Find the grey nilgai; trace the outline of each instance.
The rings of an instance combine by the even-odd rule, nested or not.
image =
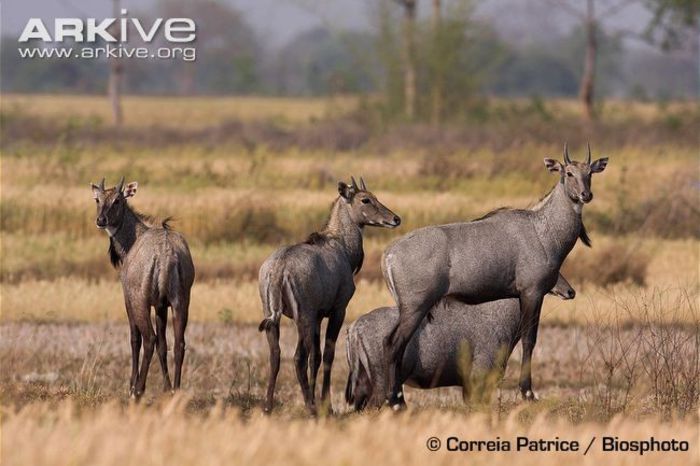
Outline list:
[[[383,254],[382,269],[387,284],[399,307],[399,319],[397,325],[384,340],[389,405],[401,407],[400,385],[397,378],[406,345],[424,317],[439,300],[446,296],[454,296],[467,303],[474,304],[500,299],[518,298],[522,317],[518,333],[521,338],[523,353],[519,385],[524,399],[535,399],[531,379],[531,358],[536,339],[543,296],[555,285],[561,265],[579,237],[589,243],[582,220],[583,205],[592,201],[591,174],[604,171],[608,158],[602,158],[591,163],[590,145],[586,162],[571,161],[565,145],[563,163],[548,158],[544,159],[546,169],[559,175],[559,181],[543,199],[530,209],[500,209],[474,221],[421,228],[395,241]]]
[[[173,389],[168,372],[166,330],[169,306],[173,310],[175,372],[174,377],[174,389],[180,388],[185,348],[185,331],[187,323],[191,289],[195,276],[195,270],[188,246],[183,236],[170,228],[166,220],[161,223],[154,222],[151,218],[136,211],[126,201],[136,194],[138,183],[133,181],[124,188],[124,177],[115,188],[104,188],[104,177],[98,185],[91,185],[97,209],[96,225],[107,232],[109,237],[109,254],[112,265],[119,271],[130,329],[132,356],[132,370],[130,382],[130,394],[138,400],[144,392],[150,363],[156,346],[162,371],[164,392]],[[154,333],[151,317],[151,307],[155,308],[156,332]],[[139,370],[139,361],[142,343],[143,347],[143,358]]]
[[[519,338],[520,313],[518,300],[513,298],[493,301],[474,305],[466,304],[452,297],[447,297],[440,300],[430,311],[429,318],[423,320],[407,345],[398,379],[401,384],[424,389],[449,386],[462,386],[465,403],[469,396],[469,387],[476,385],[487,392],[489,376],[494,375],[493,382],[500,380],[508,360]],[[397,324],[399,317],[398,307],[382,307],[374,310],[360,317],[347,330],[346,352],[349,368],[345,398],[357,411],[366,407],[379,408],[384,401],[385,393],[383,386],[385,381],[383,353],[383,340]],[[575,298],[575,292],[560,274],[558,280],[550,293],[566,300]]]
[[[368,191],[362,178],[359,187],[353,178],[350,186],[343,182],[338,183],[339,196],[332,205],[330,217],[324,229],[319,232],[311,234],[305,242],[277,249],[262,265],[259,274],[259,289],[263,307],[264,318],[259,327],[260,332],[265,330],[270,349],[270,371],[265,410],[269,413],[273,407],[275,385],[280,363],[279,331],[281,315],[292,318],[296,324],[298,339],[294,359],[296,372],[306,407],[312,415],[316,413],[315,392],[316,379],[322,356],[324,365],[321,402],[329,400],[331,372],[335,351],[335,344],[346,313],[346,308],[355,291],[354,276],[361,268],[363,261],[363,229],[366,225],[393,228],[400,224],[400,218],[379,202],[373,194]],[[328,318],[325,335],[325,347],[321,356],[320,339],[321,321]]]

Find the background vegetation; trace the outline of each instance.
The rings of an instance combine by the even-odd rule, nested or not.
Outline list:
[[[698,163],[697,42],[697,0],[628,1],[649,12],[640,33],[663,52],[631,47],[625,33],[599,15],[618,2],[595,0],[596,11],[575,9],[572,26],[521,42],[478,14],[481,4],[445,1],[419,2],[439,9],[411,11],[412,0],[373,2],[371,31],[337,30],[330,26],[306,31],[274,50],[241,12],[217,1],[156,1],[149,14],[193,16],[203,28],[196,67],[174,62],[125,62],[123,121],[116,125],[105,92],[109,70],[106,62],[21,61],[15,57],[16,38],[2,38],[0,209],[0,387],[3,464],[229,463],[304,464],[323,458],[330,463],[464,463],[462,454],[428,453],[424,444],[430,435],[483,439],[521,435],[587,440],[609,434],[628,439],[671,438],[690,440],[692,450],[686,454],[604,455],[595,447],[584,459],[591,463],[697,463],[700,385],[700,176]],[[542,157],[560,157],[565,140],[578,160],[590,141],[594,155],[611,157],[607,170],[593,179],[594,200],[583,212],[593,249],[577,245],[562,269],[578,294],[572,302],[546,297],[533,372],[541,403],[523,404],[517,394],[518,349],[512,357],[498,397],[464,405],[459,389],[407,390],[410,411],[396,417],[387,412],[350,414],[342,398],[347,371],[341,335],[334,369],[333,392],[335,415],[307,420],[291,362],[296,334],[285,318],[282,330],[282,362],[276,409],[269,419],[260,412],[267,374],[267,344],[256,328],[261,316],[256,275],[261,262],[280,245],[300,241],[324,224],[339,181],[363,175],[370,189],[404,220],[399,230],[366,229],[365,261],[345,324],[376,307],[393,304],[379,272],[380,255],[390,241],[423,225],[470,220],[500,206],[527,207],[544,195],[557,181],[542,165]],[[198,269],[190,313],[183,393],[160,395],[160,375],[154,360],[144,401],[134,406],[127,399],[129,348],[122,293],[115,270],[109,266],[106,235],[95,228],[90,184],[105,176],[110,186],[122,176],[140,183],[133,207],[159,218],[174,216],[173,226],[187,236]],[[538,464],[572,462],[565,454],[466,454],[477,463],[520,462]],[[572,99],[584,87],[584,57],[592,36],[597,40],[593,109]],[[582,2],[543,1],[540,13],[580,6]]]

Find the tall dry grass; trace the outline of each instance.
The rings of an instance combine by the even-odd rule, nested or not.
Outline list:
[[[306,464],[351,465],[382,464],[496,464],[551,465],[558,464],[681,465],[698,464],[698,423],[691,420],[664,423],[654,419],[638,420],[617,418],[606,424],[589,423],[576,425],[550,418],[543,413],[526,422],[520,421],[517,410],[502,420],[493,414],[468,415],[435,410],[411,411],[396,416],[389,411],[313,421],[264,416],[257,410],[243,418],[236,410],[217,405],[203,413],[190,414],[184,397],[176,397],[147,407],[134,405],[126,407],[110,403],[93,410],[78,410],[69,401],[53,406],[37,402],[3,416],[2,458],[5,465],[43,464],[89,464],[99,466],[133,464],[234,464],[297,465]],[[579,452],[451,452],[445,450],[446,439],[453,436],[465,440],[510,440],[514,446],[516,438],[577,440],[581,446]],[[674,439],[689,442],[690,451],[666,453],[614,453],[602,451],[601,436],[612,436],[629,440]],[[428,451],[426,444],[430,437],[437,437],[444,444],[439,452]],[[593,437],[597,440],[584,457],[583,452]]]

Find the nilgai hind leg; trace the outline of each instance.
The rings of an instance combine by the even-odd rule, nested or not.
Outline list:
[[[156,345],[163,378],[163,391],[166,392],[173,390],[168,371],[167,354],[167,344],[166,331],[167,325],[168,305],[167,303],[163,303],[156,308],[156,336],[157,340]]]
[[[188,291],[182,295],[179,299],[173,300],[172,306],[173,312],[174,346],[174,360],[175,364],[174,385],[175,390],[180,389],[182,372],[186,346],[185,337],[186,326],[187,327],[190,296]]]
[[[414,305],[407,305],[402,302],[399,305],[400,320],[397,326],[384,340],[384,353],[388,363],[387,389],[390,391],[387,394],[387,399],[390,406],[395,409],[401,409],[405,404],[401,390],[402,386],[399,376],[401,372],[401,366],[404,353],[407,345],[422,320],[428,313],[438,299],[432,298],[410,303]]]
[[[280,366],[280,347],[279,342],[280,334],[279,325],[275,324],[272,324],[265,327],[266,335],[270,350],[270,372],[269,376],[266,400],[264,411],[269,414],[272,411],[274,403],[274,394],[276,382]]]
[[[522,356],[521,369],[519,381],[519,388],[524,399],[533,401],[538,399],[532,389],[531,366],[532,356],[533,350],[536,344],[541,308],[543,300],[543,293],[524,294],[520,296],[521,318],[521,322],[519,331],[522,343]]]

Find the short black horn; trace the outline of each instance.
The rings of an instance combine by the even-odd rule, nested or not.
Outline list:
[[[367,190],[363,177],[360,177],[360,186],[363,191],[367,191]]]
[[[568,142],[565,142],[564,149],[564,162],[567,164],[571,164],[571,162],[568,151]]]
[[[358,188],[358,186],[356,181],[354,177],[355,176],[351,176],[351,187],[353,187],[356,191]]]
[[[122,176],[120,181],[116,188],[117,192],[121,192],[123,188],[123,183],[124,185],[125,178]]]
[[[591,162],[591,153],[590,142],[587,143],[588,152],[586,164],[587,163],[589,166]]]
[[[105,187],[104,185],[105,183],[105,178],[103,177],[100,182],[99,186],[100,190],[104,191]]]

